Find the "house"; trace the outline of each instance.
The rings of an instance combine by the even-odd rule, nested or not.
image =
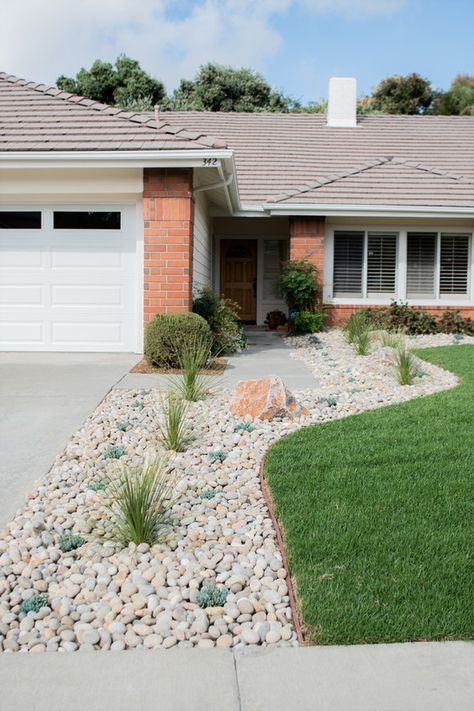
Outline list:
[[[466,315],[474,317],[474,117],[356,115],[356,88],[354,79],[337,78],[330,81],[328,115],[309,114],[165,113],[131,113],[2,73],[0,77],[0,350],[51,351],[142,351],[144,325],[156,312],[190,310],[194,288],[211,282],[216,290],[240,303],[244,321],[262,324],[268,311],[285,308],[276,288],[282,260],[307,258],[317,266],[332,323],[341,323],[356,307],[388,304],[394,297],[434,312],[457,307]]]

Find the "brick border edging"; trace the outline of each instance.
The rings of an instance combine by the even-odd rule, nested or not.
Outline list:
[[[274,510],[273,501],[268,484],[264,475],[264,468],[266,457],[268,450],[264,455],[259,467],[259,477],[262,493],[270,515],[276,534],[277,541],[282,557],[282,562],[287,574],[286,579],[291,610],[292,610],[293,622],[297,636],[298,643],[303,646],[308,644],[304,637],[303,628],[298,611],[294,589],[294,583],[289,568],[282,531]]]

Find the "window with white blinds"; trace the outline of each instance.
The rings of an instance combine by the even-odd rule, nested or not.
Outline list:
[[[335,296],[341,296],[362,297],[362,283],[365,233],[361,231],[336,231],[334,235],[334,269],[333,267],[334,293]]]
[[[468,289],[469,245],[469,235],[465,234],[441,234],[440,253],[440,275],[439,279],[440,289],[440,294],[456,294],[467,295]]]
[[[395,295],[396,289],[397,236],[396,232],[392,234],[369,232],[367,238],[367,295],[383,293],[386,294]]]
[[[437,233],[412,232],[407,234],[407,297],[435,297],[435,267],[436,247]]]

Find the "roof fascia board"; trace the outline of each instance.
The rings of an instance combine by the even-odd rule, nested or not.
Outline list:
[[[166,150],[118,151],[18,151],[0,151],[0,168],[15,168],[56,167],[60,168],[89,167],[160,167],[167,168],[178,167],[215,168],[216,164],[211,162],[232,159],[232,151],[225,149],[193,149],[191,150]]]
[[[309,205],[287,204],[283,206],[277,203],[273,204],[267,203],[264,208],[273,216],[296,215],[302,216],[323,215],[330,217],[342,216],[347,217],[359,216],[366,217],[418,217],[429,218],[450,217],[469,218],[474,217],[474,208],[464,207],[397,206],[389,205],[349,205],[319,204]]]

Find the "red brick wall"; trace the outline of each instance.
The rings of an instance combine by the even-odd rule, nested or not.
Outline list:
[[[347,320],[351,314],[358,310],[366,308],[384,308],[387,306],[379,305],[326,305],[325,310],[328,314],[328,319],[329,325],[338,326],[343,325]],[[464,317],[474,318],[474,306],[458,307],[446,305],[442,306],[425,306],[421,305],[415,307],[435,315],[440,316],[445,310],[459,310]]]
[[[309,261],[318,269],[318,280],[322,289],[324,276],[324,253],[325,221],[325,217],[295,217],[290,219],[290,260],[300,260],[304,259]]]
[[[153,169],[144,169],[143,211],[144,215],[144,320],[146,324],[157,312],[177,312],[190,310],[192,305],[192,274],[194,210],[192,169]]]

